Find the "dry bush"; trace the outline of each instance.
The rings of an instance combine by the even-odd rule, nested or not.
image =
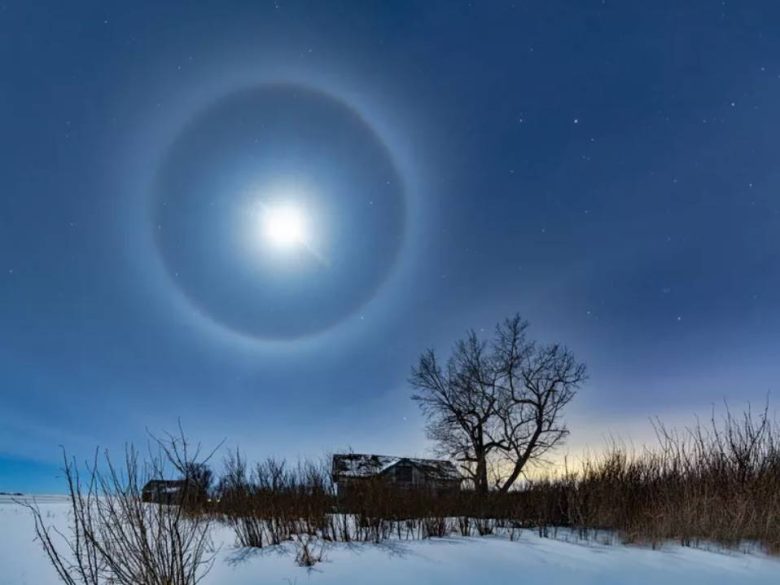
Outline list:
[[[319,535],[336,540],[336,531],[331,520],[326,515],[331,513],[334,504],[333,487],[327,472],[323,467],[307,463],[290,469],[285,462],[269,459],[250,470],[245,460],[237,452],[228,457],[224,476],[218,488],[219,505],[214,508],[235,530],[239,546],[261,547],[278,544],[300,534]]]
[[[634,455],[618,444],[612,444],[601,458],[586,461],[579,473],[530,484],[525,492],[542,512],[539,521],[545,525],[573,525],[583,536],[602,529],[617,530],[626,541],[657,545],[672,538],[684,545],[692,545],[707,541],[735,547],[745,542],[761,543],[768,551],[780,552],[780,442],[766,409],[756,417],[749,411],[738,417],[729,413],[721,420],[712,418],[707,425],[699,424],[682,432],[671,431],[658,423],[659,448]]]
[[[213,510],[234,528],[238,545],[260,548],[305,536],[338,542],[381,542],[393,537],[401,540],[443,537],[453,533],[465,535],[492,533],[498,524],[497,518],[509,517],[517,500],[517,494],[494,494],[482,495],[472,491],[441,493],[423,490],[401,490],[380,480],[366,480],[346,494],[337,494],[326,465],[302,464],[292,467],[275,460],[268,460],[251,469],[238,452],[227,457],[225,472],[218,489],[218,503]]]
[[[320,545],[318,550],[316,546],[315,538],[308,535],[304,535],[296,538],[296,563],[300,566],[309,568],[324,560],[324,546]]]
[[[34,516],[36,534],[61,581],[69,585],[195,585],[206,575],[213,561],[213,549],[210,537],[210,517],[203,509],[179,505],[146,504],[142,500],[142,489],[146,479],[161,477],[166,461],[157,457],[140,465],[137,450],[128,446],[121,469],[106,454],[102,459],[96,455],[92,463],[87,466],[84,479],[73,459],[64,456],[64,469],[70,500],[69,528],[63,533],[47,523],[37,504],[28,504]],[[190,462],[186,443],[175,439],[176,445],[165,445]],[[183,493],[182,502],[188,502],[187,495]]]
[[[709,541],[735,547],[747,542],[759,543],[769,551],[780,552],[780,442],[766,409],[756,416],[749,411],[738,417],[730,415],[677,433],[658,425],[659,445],[636,454],[613,442],[600,457],[588,459],[576,472],[564,471],[558,475],[524,482],[520,489],[504,493],[497,491],[482,494],[470,489],[452,493],[399,489],[379,480],[367,480],[343,494],[338,494],[325,465],[302,464],[294,467],[272,459],[250,469],[237,453],[229,458],[220,487],[220,501],[215,510],[234,527],[239,545],[262,547],[306,535],[327,541],[350,542],[381,542],[392,537],[400,540],[442,537],[451,534],[469,536],[499,533],[515,538],[521,529],[535,529],[540,536],[555,536],[561,526],[571,529],[581,538],[609,539],[604,531],[616,532],[624,541],[658,545],[671,539],[689,546]]]

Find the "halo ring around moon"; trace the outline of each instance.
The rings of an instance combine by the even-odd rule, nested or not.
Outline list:
[[[373,298],[397,262],[406,231],[407,213],[403,180],[391,152],[373,128],[350,104],[322,91],[295,84],[265,84],[227,94],[196,114],[179,132],[158,166],[149,215],[156,248],[169,278],[192,305],[215,322],[239,334],[261,340],[291,340],[322,333],[348,319]],[[253,249],[249,224],[253,207],[286,192],[309,209],[320,228],[321,252],[272,259]]]

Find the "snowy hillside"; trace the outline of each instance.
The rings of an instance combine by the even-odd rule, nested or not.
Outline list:
[[[435,539],[411,542],[392,542],[382,545],[334,545],[325,549],[325,561],[308,570],[297,566],[290,546],[259,550],[234,548],[232,532],[219,527],[215,532],[215,540],[221,547],[212,570],[204,581],[204,585],[310,584],[314,585],[375,584],[499,584],[508,583],[541,584],[658,585],[777,584],[780,580],[780,560],[756,554],[709,552],[670,545],[661,551],[617,545],[571,543],[538,537],[532,531],[524,531],[517,542],[498,537]],[[32,519],[27,510],[2,497],[0,501],[0,585],[57,585],[58,581],[34,538]],[[61,524],[66,518],[67,503],[61,497],[40,498],[42,512],[52,523]]]

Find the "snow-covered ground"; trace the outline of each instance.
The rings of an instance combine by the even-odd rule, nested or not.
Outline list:
[[[310,570],[296,566],[293,548],[285,546],[260,550],[235,549],[230,530],[217,528],[214,539],[221,547],[212,570],[204,581],[203,585],[290,585],[401,584],[405,585],[516,584],[679,585],[740,585],[780,583],[780,560],[762,555],[733,552],[711,552],[670,545],[659,551],[636,547],[590,543],[571,543],[536,536],[532,531],[524,531],[515,542],[500,537],[435,539],[411,542],[393,542],[383,545],[333,545],[325,549],[325,560]],[[0,585],[56,585],[58,581],[34,537],[32,520],[28,511],[12,503],[9,498],[0,495]],[[65,522],[67,505],[63,498],[38,498],[43,512],[55,525]]]

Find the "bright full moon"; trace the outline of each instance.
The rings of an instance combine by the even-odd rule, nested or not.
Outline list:
[[[223,332],[267,341],[296,340],[331,329],[349,318],[378,294],[400,257],[408,213],[404,179],[387,144],[354,106],[321,91],[298,85],[271,83],[235,90],[192,115],[163,156],[157,173],[147,229],[140,232],[152,237],[163,264],[167,281],[203,318]]]
[[[306,216],[300,208],[291,204],[274,204],[263,209],[261,216],[261,228],[264,239],[276,248],[291,248],[306,244],[308,239],[308,224]]]

